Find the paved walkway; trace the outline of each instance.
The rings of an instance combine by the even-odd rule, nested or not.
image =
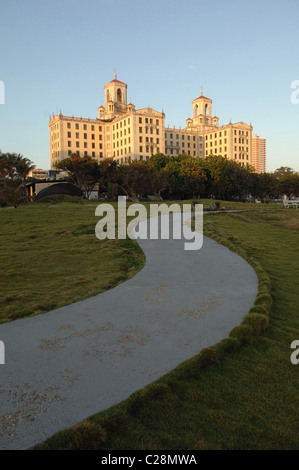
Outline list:
[[[121,401],[137,390],[173,369],[180,363],[196,354],[204,347],[214,344],[228,335],[232,328],[239,324],[254,302],[258,285],[255,272],[242,258],[210,239],[204,238],[203,247],[197,251],[184,251],[184,240],[139,240],[146,256],[146,265],[134,278],[109,291],[83,301],[37,316],[0,325],[0,338],[5,344],[5,365],[0,365],[0,449],[25,449],[43,441],[59,430],[75,425],[90,415],[107,408]]]

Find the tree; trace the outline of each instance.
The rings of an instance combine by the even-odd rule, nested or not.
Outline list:
[[[142,197],[148,194],[150,194],[151,190],[150,181],[151,183],[151,171],[148,165],[144,162],[134,160],[126,165],[120,165],[118,172],[118,185],[121,190],[125,193],[130,200],[134,201],[138,197]]]
[[[11,204],[15,207],[17,207],[21,204],[27,202],[31,199],[26,186],[25,181],[29,173],[35,166],[29,159],[24,157],[20,154],[12,153],[1,154],[0,155],[0,197],[2,205]]]
[[[70,181],[84,192],[88,198],[90,194],[96,183],[100,177],[100,167],[98,162],[94,158],[87,155],[81,157],[77,154],[72,154],[67,158],[58,162],[56,162],[55,167],[62,170],[67,171]]]
[[[15,162],[14,167],[15,165],[16,174],[24,181],[27,179],[28,175],[36,166],[29,159],[22,156],[23,155],[17,154],[19,155],[15,155]]]
[[[117,196],[118,188],[118,167],[117,162],[112,158],[101,161],[99,165],[100,169],[100,176],[98,180],[98,194],[104,194],[107,199],[113,199]]]
[[[250,183],[249,175],[252,170],[248,167],[241,167],[239,163],[233,161],[223,157],[210,155],[205,160],[205,167],[210,172],[211,182],[210,186],[211,194],[221,199],[229,200],[233,198],[243,198],[249,193]]]

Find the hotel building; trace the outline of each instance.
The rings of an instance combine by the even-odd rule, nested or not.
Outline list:
[[[212,100],[202,94],[192,102],[193,117],[187,119],[185,129],[165,127],[165,114],[150,108],[136,109],[133,103],[127,103],[127,84],[120,82],[114,74],[114,79],[104,86],[105,100],[105,106],[101,105],[98,109],[98,117],[94,119],[61,115],[52,115],[49,120],[51,165],[52,169],[55,162],[66,158],[73,153],[92,156],[100,160],[106,158],[112,158],[121,163],[127,163],[132,160],[146,160],[153,154],[160,153],[170,156],[184,154],[196,157],[204,158],[210,155],[221,155],[229,159],[235,160],[243,166],[253,165],[253,151],[252,126],[241,122],[219,126],[219,120],[217,116],[212,117]]]

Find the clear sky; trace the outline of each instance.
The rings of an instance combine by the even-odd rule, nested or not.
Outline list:
[[[96,118],[98,107],[104,99],[104,85],[111,80],[116,69],[118,79],[128,84],[128,100],[132,100],[137,109],[149,106],[159,111],[163,108],[166,115],[165,124],[185,127],[185,121],[192,112],[192,100],[200,96],[202,87],[205,95],[213,100],[213,111],[220,119],[220,125],[241,121],[253,125],[253,132],[267,139],[267,171],[272,171],[281,166],[288,166],[299,172],[299,104],[291,103],[291,83],[299,79],[299,0],[291,0],[110,0],[0,0],[0,80],[5,86],[5,104],[0,104],[0,149],[4,152],[20,153],[34,162],[38,168],[50,169],[50,161],[48,121],[52,113],[85,117]]]

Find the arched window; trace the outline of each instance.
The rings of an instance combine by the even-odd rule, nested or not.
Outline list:
[[[121,93],[121,89],[117,89],[117,102],[120,103],[121,103],[122,99]]]
[[[109,89],[108,91],[107,89],[106,98],[106,102],[108,103],[110,99]]]
[[[198,116],[198,105],[196,105],[195,108],[195,115]]]
[[[208,111],[208,104],[206,104],[205,107],[205,114],[207,117]]]

